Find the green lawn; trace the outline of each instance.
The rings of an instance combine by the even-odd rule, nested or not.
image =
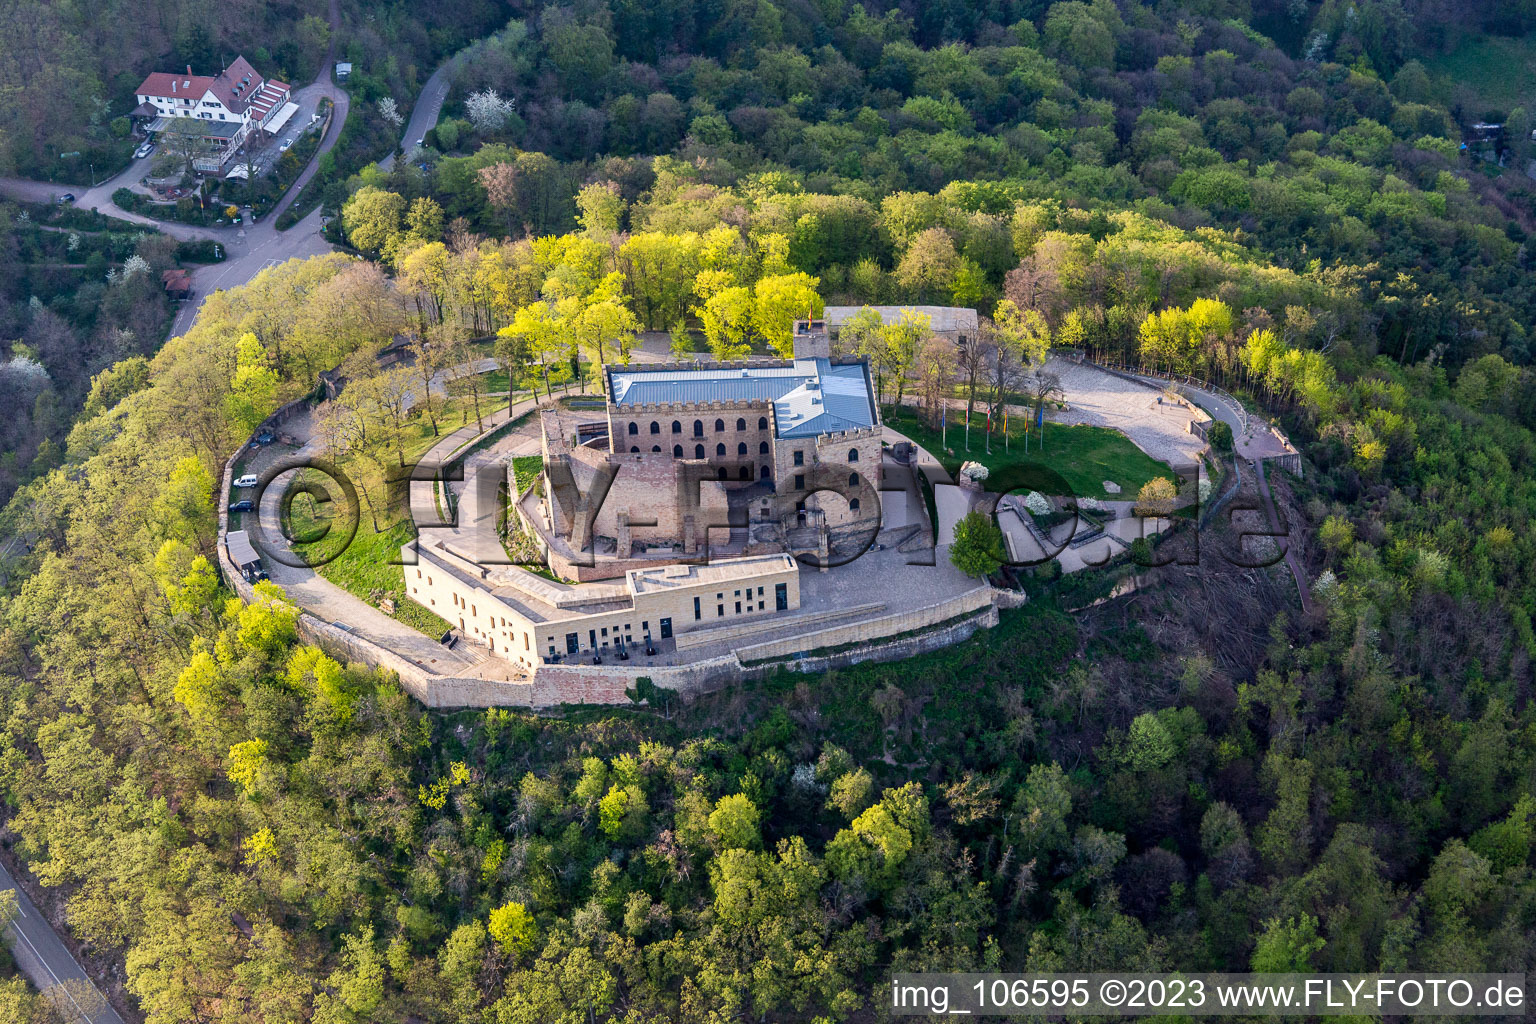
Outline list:
[[[1158,475],[1176,479],[1170,467],[1149,457],[1118,431],[1093,426],[1066,426],[1046,422],[1044,452],[1039,451],[1039,432],[1032,432],[1027,456],[1022,432],[1015,423],[1006,451],[1000,431],[992,434],[992,453],[986,453],[986,438],[980,423],[973,419],[970,452],[964,450],[964,425],[951,424],[947,432],[948,452],[941,444],[939,432],[930,429],[913,410],[904,409],[897,413],[885,411],[885,422],[932,453],[954,477],[964,461],[977,461],[992,471],[986,483],[987,491],[1002,492],[1021,487],[1052,493],[1061,490],[1055,473],[1080,497],[1132,499],[1141,486]],[[1111,495],[1101,486],[1106,479],[1121,485],[1122,495]]]
[[[356,534],[347,543],[346,522],[332,523],[329,514],[334,508],[324,508],[302,494],[291,503],[287,534],[296,539],[293,548],[315,560],[328,559],[316,572],[372,606],[385,597],[395,600],[394,618],[434,638],[449,628],[449,623],[406,597],[404,568],[400,563],[400,547],[416,535],[407,511],[393,508],[379,511],[379,529],[375,529],[371,511],[362,495]],[[418,416],[407,429],[403,447],[407,464],[421,457],[446,434],[474,416],[469,400],[454,398],[439,416],[441,434],[434,434],[425,416]],[[376,474],[375,466],[355,466],[352,460],[343,460],[340,469],[357,474]],[[370,490],[377,500],[380,489]],[[334,525],[334,531],[326,534],[326,527]]]
[[[516,493],[520,496],[524,491],[538,476],[542,472],[543,460],[541,455],[532,455],[528,456],[517,456],[512,459]]]
[[[1491,107],[1506,115],[1514,106],[1529,105],[1536,97],[1536,32],[1521,38],[1512,38],[1471,34],[1462,37],[1453,49],[1442,55],[1424,57],[1424,64],[1431,75],[1469,86]]]

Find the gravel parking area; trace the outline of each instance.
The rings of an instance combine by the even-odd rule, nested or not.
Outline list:
[[[1120,431],[1151,457],[1175,465],[1192,463],[1206,444],[1188,431],[1191,421],[1210,419],[1205,413],[1161,397],[1156,390],[1118,377],[1090,365],[1081,365],[1055,356],[1047,360],[1046,370],[1058,375],[1069,409],[1052,415],[1053,421],[1064,424],[1084,424],[1111,428]]]

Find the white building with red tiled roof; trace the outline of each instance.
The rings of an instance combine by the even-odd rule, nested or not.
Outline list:
[[[225,69],[214,76],[193,75],[189,66],[185,73],[152,72],[135,91],[139,105],[133,113],[154,119],[145,128],[151,133],[165,130],[173,118],[193,118],[207,123],[205,134],[211,145],[211,158],[199,162],[199,170],[217,170],[256,128],[276,132],[298,108],[290,99],[290,87],[284,82],[265,79],[242,57],[238,57]]]

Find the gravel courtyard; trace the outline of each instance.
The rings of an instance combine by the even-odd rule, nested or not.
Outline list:
[[[1191,421],[1210,419],[1205,413],[1163,398],[1153,389],[1120,378],[1095,367],[1052,356],[1047,361],[1046,370],[1059,376],[1069,410],[1052,415],[1053,421],[1067,425],[1084,424],[1118,429],[1151,457],[1176,466],[1193,463],[1205,444],[1187,429]]]

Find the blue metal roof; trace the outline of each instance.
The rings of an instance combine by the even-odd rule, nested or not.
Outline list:
[[[639,369],[614,369],[609,371],[610,399],[618,406],[671,403],[692,404],[749,401],[774,403],[779,437],[805,437],[870,427],[876,423],[867,375],[863,363],[835,364],[824,358],[799,360],[783,366],[653,370]]]

